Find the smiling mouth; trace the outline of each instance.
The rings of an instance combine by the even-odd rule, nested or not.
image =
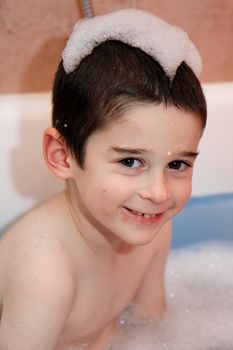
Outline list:
[[[142,223],[152,223],[156,222],[160,219],[163,214],[164,213],[160,213],[154,214],[156,213],[151,214],[149,213],[145,213],[134,210],[124,207],[125,211],[133,218]]]

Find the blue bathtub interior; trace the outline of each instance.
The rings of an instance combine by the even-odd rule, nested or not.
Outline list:
[[[219,241],[224,242],[227,244],[233,244],[233,193],[228,193],[226,194],[221,194],[197,197],[191,198],[182,212],[175,217],[173,221],[173,235],[172,248],[180,248],[191,245],[209,241]]]

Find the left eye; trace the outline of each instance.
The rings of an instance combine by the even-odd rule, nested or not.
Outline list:
[[[139,160],[135,158],[126,158],[122,160],[119,162],[125,166],[125,167],[132,168],[139,168],[142,164],[143,163]]]
[[[178,170],[183,170],[190,166],[189,164],[183,161],[175,160],[177,161],[173,161],[168,164],[169,169]]]

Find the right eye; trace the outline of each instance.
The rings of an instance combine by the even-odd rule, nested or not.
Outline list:
[[[135,158],[125,158],[121,160],[120,159],[120,163],[124,166],[130,168],[138,168],[142,166],[142,162],[139,159]]]

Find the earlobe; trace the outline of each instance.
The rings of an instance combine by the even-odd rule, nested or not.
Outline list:
[[[67,179],[72,178],[72,171],[70,163],[70,156],[59,132],[54,128],[50,127],[45,130],[43,140],[43,152],[45,161],[48,167],[53,174],[61,179]]]

